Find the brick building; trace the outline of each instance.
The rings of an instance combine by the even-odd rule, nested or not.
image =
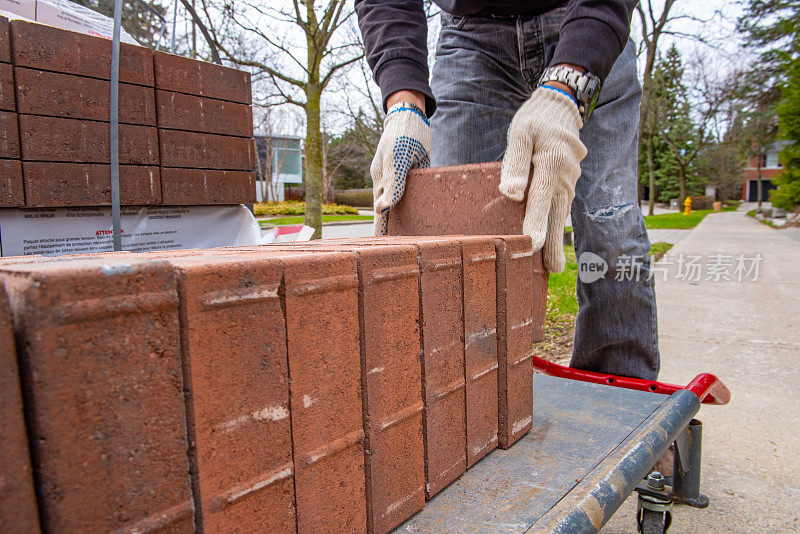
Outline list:
[[[758,202],[757,194],[759,159],[760,163],[762,180],[762,201],[769,201],[769,191],[777,187],[771,180],[783,169],[778,157],[781,151],[788,143],[788,141],[776,141],[767,148],[766,153],[755,155],[751,155],[746,166],[743,170],[742,200],[752,202]]]

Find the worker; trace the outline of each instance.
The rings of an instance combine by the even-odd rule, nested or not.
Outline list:
[[[641,90],[637,75],[635,47],[629,37],[634,0],[434,0],[442,10],[441,26],[430,85],[427,58],[427,19],[422,0],[354,0],[369,63],[382,94],[386,115],[384,130],[371,166],[376,210],[375,234],[385,235],[388,210],[400,200],[410,168],[502,161],[500,193],[519,202],[528,196],[522,231],[532,237],[534,249],[542,248],[544,265],[551,272],[561,272],[565,264],[562,243],[566,218],[570,213],[580,268],[585,257],[608,264],[606,275],[577,282],[578,309],[571,367],[655,380],[659,367],[655,298],[648,254],[650,246],[637,199],[638,125]],[[619,276],[621,268],[638,260],[635,276]]]

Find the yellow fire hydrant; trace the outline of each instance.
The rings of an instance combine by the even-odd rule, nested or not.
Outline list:
[[[691,214],[691,206],[692,202],[691,197],[687,196],[684,202],[684,207],[685,207],[684,211],[684,215],[688,215]]]

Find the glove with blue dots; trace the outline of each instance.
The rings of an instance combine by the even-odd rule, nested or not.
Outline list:
[[[375,213],[374,234],[378,236],[387,234],[388,211],[397,204],[403,195],[407,174],[410,169],[428,167],[431,142],[431,131],[429,123],[425,117],[416,110],[406,107],[399,107],[392,110],[387,116],[384,122],[384,131],[379,142],[370,170],[373,183],[374,209]]]

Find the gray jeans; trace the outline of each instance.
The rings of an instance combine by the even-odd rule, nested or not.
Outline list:
[[[637,175],[638,123],[641,89],[637,76],[634,44],[630,40],[605,81],[596,110],[581,131],[581,138],[587,149],[571,210],[576,256],[580,259],[590,251],[608,263],[606,277],[589,283],[577,282],[578,305],[571,367],[654,380],[659,372],[659,360],[655,298],[648,254],[650,245],[637,199]],[[433,132],[432,165],[438,166],[501,160],[506,147],[506,132],[515,113],[536,87],[539,76],[552,57],[558,40],[564,8],[559,8],[539,16],[500,18],[442,16],[442,25],[432,77],[432,88],[438,107],[431,121]],[[631,263],[640,264],[636,276],[629,276]]]

